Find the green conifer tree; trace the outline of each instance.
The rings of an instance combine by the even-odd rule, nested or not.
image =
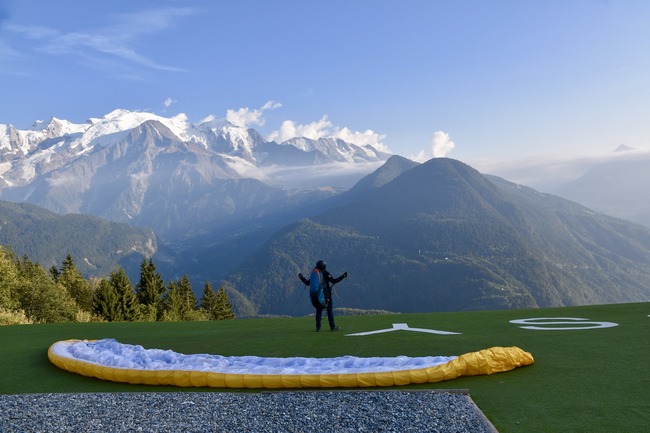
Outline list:
[[[223,286],[216,292],[215,313],[216,320],[231,320],[235,319],[235,317],[229,297],[225,290]]]
[[[183,320],[183,310],[184,302],[180,294],[179,288],[175,282],[171,281],[167,285],[167,290],[163,298],[163,308],[162,321],[179,321]]]
[[[193,291],[190,281],[187,275],[183,275],[178,282],[179,291],[184,302],[184,312],[188,313],[196,308],[197,301],[196,296]]]
[[[186,320],[189,321],[202,319],[202,315],[198,309],[196,296],[193,291],[190,281],[187,275],[185,275],[178,280],[178,285],[181,297],[183,300],[183,313],[182,320]]]
[[[216,306],[217,302],[216,294],[211,285],[209,281],[206,281],[200,303],[201,308],[209,320],[216,320]]]
[[[143,313],[147,320],[157,320],[161,319],[163,302],[162,296],[165,291],[165,287],[162,276],[156,269],[155,265],[152,259],[147,260],[143,258],[140,268],[140,280],[136,287],[136,292],[140,303],[144,306]]]
[[[89,312],[93,310],[93,293],[89,283],[83,277],[76,267],[70,254],[68,254],[63,262],[61,271],[56,275],[55,280],[66,288],[68,292],[73,298],[81,309]]]
[[[183,321],[190,320],[200,320],[204,318],[200,311],[197,310],[197,301],[196,296],[193,291],[188,277],[185,275],[176,282],[170,282],[168,290],[165,296],[165,306],[163,316],[163,320],[170,321],[174,321],[179,320]]]
[[[106,278],[102,278],[99,282],[98,286],[94,293],[93,304],[93,312],[108,321],[111,322],[122,320],[120,311],[118,295],[114,287],[109,282]]]
[[[55,281],[59,281],[58,280],[60,273],[59,269],[54,265],[52,265],[49,270],[50,274]]]
[[[130,281],[123,268],[119,267],[110,274],[108,281],[114,288],[118,298],[118,312],[119,310],[118,320],[123,321],[137,321],[141,319],[140,305],[136,294],[133,289]]]

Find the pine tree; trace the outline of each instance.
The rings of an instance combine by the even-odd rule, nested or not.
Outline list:
[[[204,318],[198,309],[196,296],[193,291],[190,281],[187,275],[185,275],[179,279],[178,284],[180,293],[183,300],[183,313],[182,320],[192,321],[193,320],[200,320]]]
[[[176,282],[170,282],[167,293],[165,295],[165,304],[163,316],[163,320],[168,321],[200,320],[203,318],[200,312],[196,310],[197,299],[193,291],[188,277],[185,275]]]
[[[118,295],[114,287],[109,283],[107,279],[102,278],[99,283],[98,287],[95,291],[93,301],[93,312],[108,321],[112,322],[121,320],[121,315],[120,311]]]
[[[180,295],[184,302],[184,312],[187,316],[188,313],[196,308],[197,301],[196,296],[193,291],[188,277],[189,276],[185,275],[179,279],[178,284]]]
[[[80,308],[85,311],[92,311],[93,307],[93,293],[88,281],[86,281],[76,267],[70,254],[68,254],[63,262],[61,271],[56,274],[55,279],[56,281],[64,286]],[[50,274],[52,274],[52,270],[50,270]]]
[[[216,320],[231,320],[235,319],[235,315],[232,308],[228,294],[225,291],[223,285],[216,294],[215,310],[215,314]]]
[[[163,298],[163,308],[162,321],[179,321],[183,320],[183,307],[184,303],[177,285],[174,281],[170,281],[167,286],[167,290]]]
[[[216,320],[216,294],[211,285],[209,281],[206,281],[200,303],[201,308],[206,316],[211,320]]]
[[[140,305],[137,297],[133,289],[130,281],[123,268],[119,268],[110,273],[109,280],[108,280],[110,284],[114,289],[117,295],[118,303],[118,320],[123,321],[136,321],[141,319]]]
[[[153,260],[150,258],[148,262],[144,257],[140,267],[140,281],[136,287],[136,291],[139,301],[144,306],[144,310],[145,317],[149,320],[156,320],[161,319],[163,302],[162,296],[165,291],[165,286],[161,274],[157,272]]]
[[[55,281],[58,281],[59,275],[60,277],[60,272],[56,266],[54,265],[52,265],[49,270],[50,274]]]

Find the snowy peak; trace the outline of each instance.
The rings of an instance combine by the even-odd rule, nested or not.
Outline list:
[[[211,130],[218,130],[230,127],[235,127],[232,123],[225,119],[218,119],[213,116],[209,116],[196,125],[197,129],[206,131]]]
[[[636,150],[636,149],[627,145],[623,144],[621,144],[613,151],[616,153],[633,151]]]
[[[209,118],[198,124],[191,124],[183,113],[169,118],[149,113],[119,109],[97,118],[91,118],[81,125],[53,117],[47,122],[37,122],[31,129],[19,130],[11,125],[0,125],[0,199],[17,202],[29,202],[59,213],[84,213],[103,217],[115,221],[135,223],[165,231],[184,226],[192,227],[200,218],[206,222],[235,214],[240,207],[251,208],[263,201],[260,196],[273,196],[277,192],[258,192],[276,188],[282,191],[293,188],[304,190],[322,187],[342,188],[342,181],[352,183],[376,167],[364,163],[381,163],[390,156],[367,146],[362,147],[334,138],[309,139],[297,138],[280,144],[267,140],[256,130],[237,126],[226,121]],[[341,171],[349,171],[348,178],[341,177]],[[245,197],[232,191],[240,189]]]
[[[187,140],[187,135],[188,123],[185,114],[180,114],[171,118],[162,117],[151,113],[143,112],[135,112],[119,109],[111,112],[101,118],[90,118],[88,121],[88,128],[81,143],[85,146],[91,146],[95,143],[99,143],[105,145],[118,141],[128,135],[128,132],[149,121],[157,121],[165,126],[180,140]]]
[[[243,158],[250,162],[254,162],[254,150],[260,142],[265,140],[256,131],[232,125],[229,122],[220,124],[202,125],[203,128],[195,130],[198,133],[192,136],[193,139],[204,142],[209,148],[217,152],[233,156],[238,156]]]
[[[58,136],[67,134],[72,132],[76,132],[83,125],[76,125],[66,120],[59,119],[55,117],[51,117],[47,122],[40,120],[35,121],[30,128],[27,129],[27,131],[41,132],[46,132],[53,136]]]
[[[48,142],[45,147],[51,148],[54,142],[68,149],[77,149],[77,153],[87,153],[96,146],[103,147],[110,146],[125,140],[131,131],[148,122],[155,121],[165,126],[174,136],[177,141],[199,144],[207,150],[232,158],[239,158],[254,166],[270,156],[274,163],[278,163],[278,159],[269,154],[269,142],[256,130],[236,126],[224,119],[217,119],[211,116],[196,124],[191,124],[184,113],[169,118],[146,112],[117,109],[99,118],[89,118],[85,124],[78,124],[52,117],[48,122],[38,121],[29,129],[19,130],[10,125],[0,125],[0,151],[4,160],[14,156],[34,154],[42,150],[43,143]],[[390,155],[378,151],[370,146],[359,146],[331,137],[320,138],[316,140],[303,137],[299,137],[282,142],[281,146],[292,146],[303,153],[315,155],[312,159],[314,164],[337,162],[376,162],[386,160]]]
[[[370,146],[360,146],[332,137],[323,137],[316,140],[304,137],[295,137],[280,144],[285,145],[291,145],[305,152],[315,152],[331,162],[340,162],[357,163],[379,161],[387,160],[391,155],[379,151]]]

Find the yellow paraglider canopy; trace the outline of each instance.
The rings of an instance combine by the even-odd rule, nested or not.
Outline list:
[[[380,387],[439,382],[465,376],[493,374],[532,364],[534,360],[531,354],[517,347],[494,347],[453,357],[432,357],[431,366],[424,366],[430,359],[401,357],[389,358],[360,358],[352,357],[330,358],[272,358],[250,357],[222,357],[218,355],[184,355],[157,349],[145,349],[140,346],[124,345],[113,340],[67,340],[54,343],[48,350],[48,359],[59,368],[82,375],[117,382],[152,385],[170,385],[184,387],[243,388],[341,388]],[[176,361],[187,357],[198,357],[192,365],[180,364]],[[134,348],[135,359],[124,359],[123,354]],[[259,367],[280,362],[280,367],[272,367],[266,370]],[[327,367],[311,369],[305,365],[321,364]],[[107,341],[106,346],[97,354],[99,343]],[[348,366],[344,368],[331,368],[332,364]],[[415,361],[416,368],[409,367],[411,359]],[[246,367],[245,363],[253,360],[251,367]],[[235,364],[237,368],[228,367]]]

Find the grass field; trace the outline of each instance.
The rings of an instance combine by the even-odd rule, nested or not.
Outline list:
[[[650,302],[554,309],[337,317],[342,332],[313,332],[313,318],[250,319],[230,321],[166,323],[110,323],[0,326],[0,393],[135,392],[213,392],[226,390],[146,386],[113,383],[84,377],[61,370],[49,363],[46,352],[50,345],[59,340],[74,338],[87,339],[114,338],[123,343],[140,344],[147,348],[171,349],[183,353],[205,353],[232,355],[335,357],[340,355],[369,356],[396,356],[455,355],[495,346],[517,346],[533,354],[536,364],[500,374],[461,378],[447,382],[400,387],[404,389],[468,389],[472,398],[500,432],[649,432],[650,425]],[[528,330],[509,322],[514,319],[541,318],[583,318],[593,322],[616,322],[618,327],[570,330]],[[400,331],[354,337],[345,334],[391,328],[393,323],[407,323],[409,327],[441,330],[462,333],[458,335],[438,335],[418,332]],[[591,325],[547,325],[585,327]]]

